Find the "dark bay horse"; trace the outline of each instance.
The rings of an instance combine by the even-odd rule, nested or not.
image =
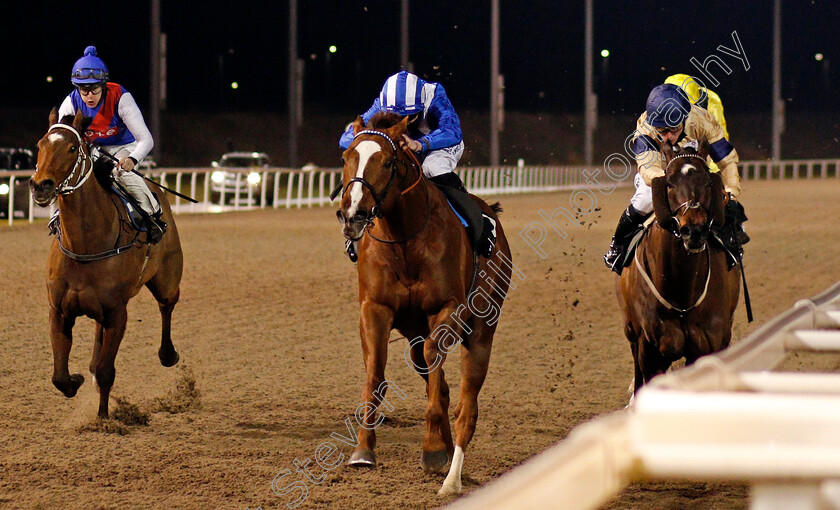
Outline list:
[[[663,149],[667,163],[665,176],[655,179],[652,184],[654,211],[656,220],[647,230],[635,253],[635,259],[616,281],[616,290],[624,320],[624,333],[630,343],[635,365],[635,391],[654,376],[666,371],[674,361],[684,357],[688,365],[702,356],[722,350],[729,345],[734,314],[740,291],[740,269],[736,266],[729,271],[725,253],[718,244],[710,239],[710,227],[723,224],[724,187],[719,174],[709,172],[706,162],[709,146],[704,139],[696,152],[690,148],[677,151],[667,143]]]
[[[452,464],[439,494],[460,493],[464,453],[474,433],[478,414],[477,399],[488,369],[491,346],[500,310],[508,290],[513,267],[509,246],[496,215],[501,210],[497,203],[492,207],[473,196],[484,212],[497,220],[497,245],[489,260],[475,255],[465,230],[439,190],[423,176],[419,163],[399,143],[408,126],[408,119],[389,113],[378,113],[365,127],[359,117],[354,124],[355,140],[344,153],[343,190],[338,216],[346,239],[358,242],[358,272],[360,312],[360,331],[366,375],[362,398],[368,407],[358,435],[358,443],[348,463],[355,466],[375,466],[375,445],[376,411],[389,384],[384,375],[390,334],[394,328],[409,340],[405,353],[406,361],[425,379],[428,402],[425,414],[426,430],[420,462],[425,471],[441,471],[451,458]],[[442,363],[461,344],[461,387],[455,414],[455,440],[453,444],[448,413],[450,397]]]
[[[100,393],[98,416],[107,419],[109,395],[115,378],[114,362],[126,327],[128,302],[145,284],[158,302],[162,319],[162,339],[158,354],[161,364],[168,367],[176,364],[179,358],[170,338],[171,313],[178,300],[183,261],[178,233],[168,202],[159,188],[152,186],[152,191],[158,194],[168,230],[159,243],[152,245],[143,241],[144,236],[128,228],[118,199],[103,187],[108,176],[95,174],[88,145],[82,138],[85,120],[80,112],[59,121],[54,108],[49,117],[50,128],[38,144],[37,171],[30,181],[30,188],[34,201],[42,207],[57,201],[60,221],[59,232],[51,246],[47,263],[47,285],[51,339],[54,359],[53,384],[67,397],[73,397],[84,381],[82,374],[69,374],[68,359],[72,344],[72,329],[77,317],[85,315],[96,321],[94,345],[89,370],[95,377]]]

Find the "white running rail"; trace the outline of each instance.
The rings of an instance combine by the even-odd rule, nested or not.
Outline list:
[[[594,509],[612,499],[631,482],[653,479],[673,479],[745,481],[751,484],[751,509],[840,509],[840,373],[772,372],[792,352],[840,353],[840,281],[815,298],[802,301],[727,350],[700,359],[696,364],[655,378],[640,390],[632,407],[577,426],[566,439],[545,452],[450,506],[452,510],[535,508],[574,510]]]

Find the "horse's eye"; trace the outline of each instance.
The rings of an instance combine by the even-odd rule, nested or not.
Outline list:
[[[75,152],[77,150],[77,146],[74,145],[70,147],[70,152]]]

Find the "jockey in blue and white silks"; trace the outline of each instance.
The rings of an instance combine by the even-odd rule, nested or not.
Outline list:
[[[59,109],[59,118],[81,111],[84,116],[93,119],[83,134],[85,140],[93,145],[91,155],[94,161],[100,160],[99,146],[119,160],[112,173],[114,180],[134,198],[137,205],[147,213],[150,240],[157,242],[165,230],[165,224],[160,218],[161,210],[159,202],[142,177],[132,172],[136,165],[150,152],[154,145],[153,138],[132,95],[121,85],[108,81],[109,75],[107,65],[97,56],[96,47],[90,46],[85,49],[83,57],[77,60],[70,76],[75,89],[64,100]]]
[[[365,124],[377,113],[387,111],[403,116],[413,117],[405,140],[399,141],[415,152],[421,162],[423,174],[437,185],[460,215],[467,220],[471,242],[478,252],[489,257],[495,245],[495,220],[482,213],[480,207],[467,193],[460,178],[454,171],[464,151],[463,137],[459,118],[442,85],[438,83],[428,82],[407,71],[401,71],[387,79],[371,107],[361,116]],[[354,135],[350,124],[339,140],[340,147],[346,150],[351,145]]]
[[[428,82],[411,73],[401,71],[387,79],[379,95],[368,110],[361,117],[366,124],[374,114],[383,111],[389,111],[404,116],[420,114],[417,122],[410,127],[409,136],[420,143],[422,148],[418,155],[422,162],[424,174],[430,178],[454,171],[464,151],[463,139],[459,118],[444,89],[441,84]],[[352,127],[341,136],[339,143],[342,149],[348,148],[353,138]]]

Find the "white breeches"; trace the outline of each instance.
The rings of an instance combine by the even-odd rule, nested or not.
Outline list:
[[[652,197],[652,189],[644,181],[641,174],[637,173],[634,178],[634,184],[636,189],[634,194],[630,201],[634,209],[641,214],[645,215],[651,213],[653,210]]]
[[[160,206],[155,196],[151,191],[145,181],[142,177],[132,172],[123,172],[121,176],[114,172],[113,174],[115,181],[127,191],[138,203],[145,212],[151,215],[160,211]],[[129,155],[136,145],[136,141],[130,144],[119,146],[105,146],[102,148],[112,155],[118,160]],[[96,150],[93,155],[94,160],[99,157],[108,157],[100,155]]]

